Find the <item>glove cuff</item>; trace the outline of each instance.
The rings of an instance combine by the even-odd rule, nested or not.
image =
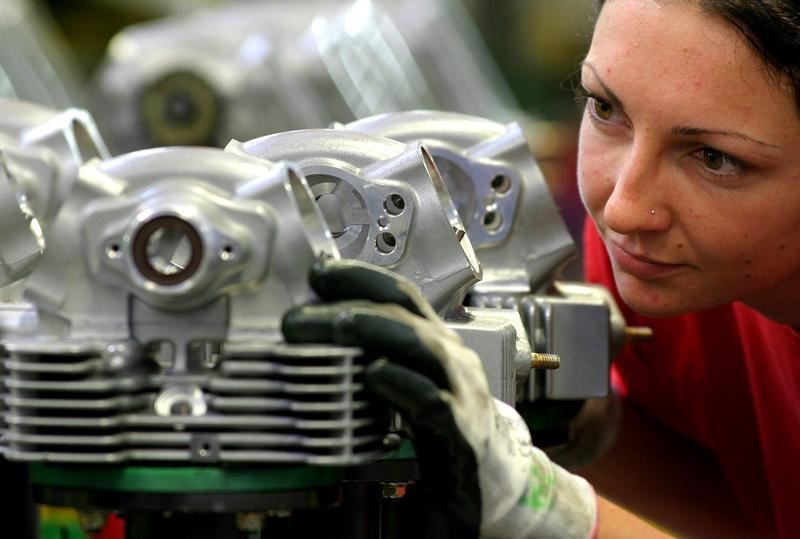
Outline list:
[[[539,539],[587,539],[594,535],[597,518],[597,503],[594,489],[586,480],[567,471],[553,462],[542,450],[532,445],[527,427],[513,408],[496,401],[495,433],[490,442],[493,450],[488,451],[480,467],[483,510],[481,536],[494,539],[518,539],[535,537]]]
[[[527,490],[518,503],[501,519],[493,524],[491,530],[485,529],[481,537],[495,539],[519,539],[524,538],[551,539],[588,539],[595,536],[597,519],[597,501],[593,487],[583,478],[573,474],[551,462],[544,452],[535,448],[535,453],[532,457],[531,476]]]

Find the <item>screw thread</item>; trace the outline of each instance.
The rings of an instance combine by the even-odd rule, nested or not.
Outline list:
[[[557,369],[560,365],[560,358],[557,354],[537,353],[531,353],[531,367],[534,369]]]

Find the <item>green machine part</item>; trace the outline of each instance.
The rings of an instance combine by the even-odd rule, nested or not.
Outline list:
[[[188,467],[140,466],[70,465],[35,463],[30,466],[31,481],[36,486],[76,491],[80,490],[144,494],[182,494],[201,493],[205,494],[260,493],[287,491],[310,490],[333,486],[342,480],[344,472],[343,468],[300,466],[231,467],[192,466]],[[39,507],[39,539],[87,539],[76,510],[72,508],[56,507],[45,505]]]
[[[38,463],[31,465],[31,478],[34,485],[60,488],[97,490],[141,493],[215,493],[270,492],[316,488],[334,485],[342,479],[343,470],[339,468],[300,466],[289,467],[273,466],[253,468],[223,467],[187,467],[123,466],[117,467],[99,466],[69,466]]]

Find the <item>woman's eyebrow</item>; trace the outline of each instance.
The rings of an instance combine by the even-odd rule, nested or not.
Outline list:
[[[783,150],[783,147],[765,142],[751,137],[742,133],[723,130],[708,129],[684,126],[676,126],[671,129],[671,133],[675,135],[682,136],[718,135],[725,136],[730,136],[771,148],[779,149]]]
[[[603,81],[599,74],[595,68],[592,64],[585,60],[581,62],[581,66],[586,66],[593,72],[595,77],[605,93],[608,100],[621,111],[624,111],[624,107],[622,102],[616,95]]]
[[[778,149],[785,149],[783,147],[762,141],[741,133],[723,130],[718,130],[684,126],[676,126],[671,129],[672,134],[679,136],[689,136],[712,135],[730,136],[771,148]],[[584,60],[581,65],[589,68],[592,72],[605,93],[608,100],[621,111],[625,111],[622,102],[610,88],[604,83],[597,70],[590,62]]]

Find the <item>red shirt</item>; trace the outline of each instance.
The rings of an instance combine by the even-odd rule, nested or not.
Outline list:
[[[584,263],[586,280],[612,288],[629,325],[641,325],[653,328],[654,338],[646,343],[626,346],[612,367],[612,378],[620,384],[620,391],[657,419],[713,451],[742,507],[768,534],[786,538],[800,538],[800,333],[785,325],[773,322],[739,302],[718,308],[671,318],[653,319],[635,313],[618,298],[607,253],[593,223],[587,219],[584,235]]]

